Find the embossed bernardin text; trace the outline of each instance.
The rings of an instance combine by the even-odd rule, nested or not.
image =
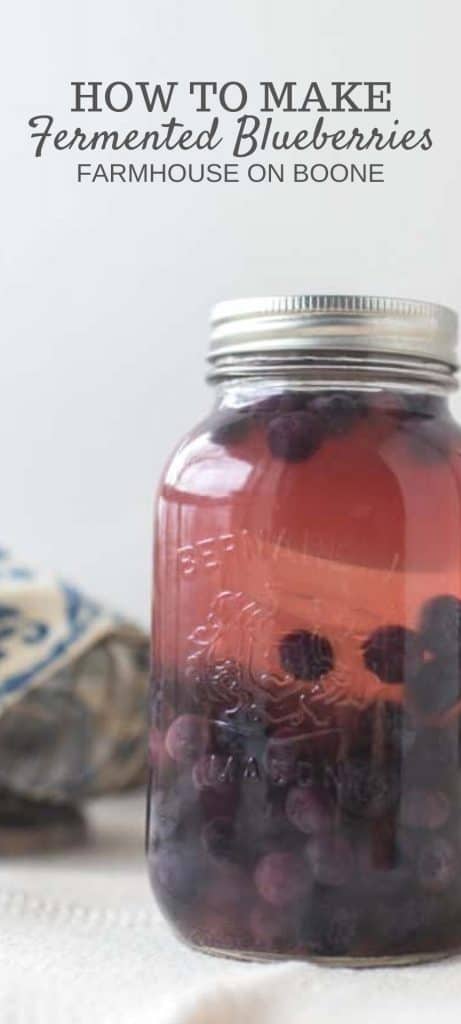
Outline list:
[[[185,545],[178,548],[178,563],[180,572],[185,576],[192,576],[201,571],[211,572],[222,567],[226,556],[235,552],[238,546],[239,557],[248,561],[251,557],[260,557],[263,552],[263,541],[256,535],[250,534],[246,529],[236,532],[224,533],[214,537],[204,538],[192,544]],[[274,551],[278,550],[274,546]]]
[[[220,567],[223,557],[228,553],[232,553],[235,549],[238,534],[226,533],[216,537],[206,538],[195,543],[183,546],[178,549],[178,561],[180,570],[185,577],[192,576],[201,570],[212,571]],[[244,531],[240,536],[247,536]]]

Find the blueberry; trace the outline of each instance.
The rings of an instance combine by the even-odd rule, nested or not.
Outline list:
[[[450,815],[450,802],[446,794],[439,790],[430,790],[418,788],[413,788],[405,791],[402,798],[400,808],[400,819],[403,825],[411,828],[438,829],[446,823]]]
[[[221,817],[212,820],[205,825],[202,830],[201,837],[202,842],[205,849],[213,857],[217,859],[233,860],[235,853],[234,825],[232,819]]]
[[[313,408],[320,417],[326,432],[331,435],[340,435],[352,428],[358,419],[366,414],[367,410],[366,402],[363,396],[357,393],[337,392],[331,392],[316,398],[313,403]]]
[[[220,719],[210,723],[213,747],[216,751],[218,756],[226,758],[229,763],[229,772],[234,773],[237,778],[239,765],[241,758],[244,754],[245,744],[245,734],[238,728],[224,720]]]
[[[407,754],[405,761],[406,778],[418,787],[429,788],[435,787],[439,789],[442,783],[449,788],[458,773],[458,746],[455,736],[451,736],[451,743],[448,739],[446,729],[428,728],[418,728],[416,738],[411,749]]]
[[[320,419],[308,410],[304,411],[290,412],[277,415],[270,420],[267,429],[267,440],[269,448],[273,456],[287,461],[294,462],[306,460],[318,450],[323,438],[323,429]]]
[[[208,738],[208,725],[205,719],[197,715],[185,714],[174,719],[167,732],[165,740],[165,746],[168,753],[173,759],[180,763],[186,763],[196,760],[205,749]]]
[[[392,810],[398,801],[400,787],[397,767],[393,762],[380,766],[371,764],[369,759],[357,756],[343,761],[338,765],[337,782],[337,795],[338,803],[342,810],[353,817],[369,819],[378,818]]]
[[[397,844],[399,863],[414,873],[415,866],[423,846],[427,840],[427,835],[426,831],[412,827],[403,827],[403,823],[399,824]]]
[[[251,895],[251,880],[240,865],[220,859],[214,860],[207,870],[206,905],[215,910],[226,911],[232,908],[238,908],[241,913]]]
[[[398,420],[406,418],[406,407],[402,396],[394,392],[383,391],[379,391],[370,396],[370,405],[373,412],[383,416]]]
[[[264,417],[277,415],[290,412],[296,412],[304,410],[308,405],[310,400],[310,396],[309,392],[287,390],[283,392],[274,393],[261,400],[251,407],[251,410],[254,415]]]
[[[154,835],[161,841],[172,838],[186,821],[191,808],[190,802],[184,797],[182,793],[176,790],[160,791],[152,795],[152,827]]]
[[[311,887],[311,879],[308,867],[302,858],[291,852],[274,852],[266,855],[258,862],[255,870],[254,879],[257,890],[263,899],[268,903],[276,907],[285,907],[304,897]]]
[[[235,758],[231,757],[226,758],[213,754],[206,754],[201,756],[192,769],[191,781],[196,795],[198,813],[207,819],[219,817],[233,817],[238,801],[238,786],[237,782],[238,766]]]
[[[298,845],[300,837],[294,833],[285,816],[278,791],[274,794],[269,791],[264,782],[255,779],[243,780],[240,802],[236,817],[238,829],[238,846],[251,861],[265,854],[277,850],[292,849]],[[284,797],[284,791],[280,790],[280,796]]]
[[[161,841],[175,835],[183,834],[190,824],[195,821],[200,813],[200,807],[197,800],[197,795],[190,774],[186,773],[175,778],[173,783],[166,788],[160,788],[152,794],[152,813],[151,817],[154,837]]]
[[[347,955],[352,950],[353,944],[357,934],[358,923],[356,911],[348,907],[337,907],[332,913],[328,921],[325,922],[322,932],[322,948],[324,955],[335,956]]]
[[[244,892],[248,894],[251,884],[247,873],[241,865],[222,860],[216,860],[207,865],[207,904],[217,910],[225,906],[238,903]]]
[[[285,671],[296,678],[311,681],[317,680],[332,670],[334,663],[334,656],[332,646],[327,638],[305,630],[299,630],[286,634],[282,639],[279,646],[280,663]]]
[[[308,945],[313,954],[330,957],[345,956],[352,953],[354,944],[357,938],[359,923],[359,915],[357,906],[351,905],[343,900],[338,903],[337,895],[330,890],[324,890],[317,898],[306,916],[305,929],[305,934]]]
[[[430,419],[439,414],[441,407],[440,399],[432,395],[404,393],[400,396],[402,407],[400,413],[400,418],[405,419]]]
[[[405,437],[412,455],[419,461],[429,465],[444,461],[449,457],[451,449],[451,436],[447,425],[444,421],[427,419],[414,419],[402,424],[401,430]]]
[[[445,659],[435,659],[424,664],[413,678],[409,679],[407,683],[407,691],[412,705],[425,714],[437,714],[446,711],[459,699],[460,687],[460,667],[457,660]]]
[[[364,663],[368,669],[376,675],[382,681],[390,683],[402,683],[408,673],[413,673],[420,660],[420,644],[418,634],[399,625],[390,625],[384,627],[380,627],[370,634],[362,646]]]
[[[281,912],[279,908],[274,908],[269,903],[258,902],[251,910],[249,920],[251,934],[257,949],[272,951],[278,953],[291,950],[296,943],[296,923],[291,909],[286,913]]]
[[[221,714],[219,722],[214,722],[212,728],[212,735],[216,750],[227,755],[228,765],[226,772],[229,778],[233,775],[236,782],[240,780],[263,775],[263,757],[266,740],[266,732],[265,727],[253,707],[243,707],[238,709]]]
[[[276,785],[283,786],[295,781],[297,773],[297,754],[296,745],[293,740],[270,737],[267,743],[264,756],[264,768],[270,780]]]
[[[319,885],[328,886],[341,886],[348,882],[352,874],[354,863],[352,847],[345,837],[337,834],[324,834],[311,837],[306,846],[305,855],[311,869],[314,881]]]
[[[213,425],[211,433],[211,439],[213,443],[225,446],[239,443],[246,438],[253,424],[253,419],[246,410],[230,409],[218,411],[213,418]]]
[[[412,894],[401,893],[395,894],[394,898],[375,905],[373,911],[376,932],[383,945],[392,947],[397,946],[412,936],[419,937],[423,929],[427,929],[431,922],[431,915],[426,901]]]
[[[171,898],[179,901],[184,905],[191,904],[196,900],[203,882],[203,876],[199,860],[192,850],[184,844],[166,844],[157,851],[149,865],[153,881],[159,895]]]
[[[461,656],[461,601],[453,595],[441,595],[429,601],[423,606],[420,625],[420,630],[424,648],[432,654],[442,658]]]
[[[287,795],[285,806],[285,813],[288,820],[294,827],[305,834],[312,835],[326,831],[332,828],[333,823],[331,803],[326,799],[324,792],[317,787],[311,787],[295,786],[290,789]]]
[[[448,888],[459,875],[460,866],[453,846],[446,838],[436,836],[427,841],[421,849],[417,865],[417,874],[421,886],[429,891],[440,892]]]
[[[244,737],[248,737],[264,739],[265,735],[264,716],[264,708],[259,706],[256,700],[247,700],[246,696],[237,707],[234,699],[234,706],[222,710],[219,725],[239,733]]]
[[[395,825],[391,818],[384,817],[376,823],[376,827],[364,831],[354,850],[358,866],[358,872],[362,889],[368,890],[372,896],[390,896],[398,889],[406,890],[411,879],[411,872],[407,857],[400,844],[402,829],[398,832],[399,843],[397,844],[395,836]],[[413,837],[418,833],[413,832]]]

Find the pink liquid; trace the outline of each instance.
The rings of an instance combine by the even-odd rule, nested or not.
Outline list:
[[[461,946],[461,880],[459,754],[459,636],[452,622],[461,593],[459,436],[439,401],[412,403],[391,395],[364,398],[346,422],[318,397],[293,414],[282,407],[242,414],[216,414],[174,455],[159,497],[156,553],[151,813],[149,831],[149,859],[154,889],[163,909],[181,935],[198,946],[237,955],[322,957],[335,959],[402,958],[438,955]],[[427,614],[423,609],[445,594],[453,603]]]

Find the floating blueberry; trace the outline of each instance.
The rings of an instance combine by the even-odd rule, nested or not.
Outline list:
[[[411,419],[401,424],[400,429],[405,437],[411,453],[417,461],[430,465],[445,461],[450,455],[452,440],[448,425],[445,421],[438,419],[434,420],[428,419]]]
[[[313,401],[313,408],[320,418],[327,433],[331,435],[340,435],[351,429],[360,417],[364,416],[368,410],[365,397],[358,393],[336,392],[322,394]]]
[[[380,627],[370,634],[362,646],[364,662],[367,668],[378,676],[380,680],[390,683],[402,683],[408,674],[413,674],[421,659],[420,642],[417,633],[398,625],[390,625],[384,627]]]
[[[251,415],[250,416],[246,410],[228,409],[217,412],[213,419],[213,425],[211,435],[211,439],[213,443],[225,446],[239,443],[245,439],[250,431],[254,421]]]
[[[368,758],[363,758],[356,756],[343,761],[338,765],[337,782],[337,795],[338,803],[342,810],[354,817],[369,819],[378,818],[392,810],[398,801],[400,793],[400,786],[397,765],[392,762],[387,763],[380,767],[371,764]]]
[[[333,827],[332,808],[323,791],[316,787],[295,786],[290,789],[287,795],[285,806],[286,817],[291,824],[300,831],[309,835],[313,835],[327,831]]]
[[[323,438],[323,430],[320,418],[308,410],[283,413],[276,416],[270,420],[267,429],[267,440],[269,448],[273,456],[287,461],[294,462],[306,460],[317,451]]]
[[[176,762],[187,763],[196,760],[205,749],[208,738],[208,725],[206,720],[200,716],[191,714],[185,714],[176,718],[169,727],[165,740],[165,746],[168,753]]]
[[[460,689],[460,668],[458,660],[444,659],[439,658],[426,662],[414,676],[407,681],[407,691],[410,698],[410,703],[420,711],[426,714],[435,714],[442,713],[447,710],[459,699]]]
[[[327,638],[305,630],[299,630],[286,634],[281,640],[279,648],[281,665],[286,672],[292,675],[297,679],[303,679],[309,681],[317,680],[332,670],[334,663],[334,656],[332,646]]]
[[[289,852],[274,852],[266,855],[257,864],[254,877],[256,888],[264,900],[273,906],[280,907],[286,906],[305,896],[311,886],[311,878],[308,867],[301,857]]]
[[[430,419],[437,415],[441,407],[440,399],[432,395],[419,394],[407,393],[409,394],[401,393],[400,397],[402,405],[399,415],[401,419]]]
[[[325,886],[342,886],[348,882],[353,872],[354,862],[352,847],[346,838],[340,835],[323,833],[310,838],[306,846],[305,854],[311,869],[314,880],[317,884]]]
[[[424,648],[432,654],[442,658],[461,657],[461,601],[453,595],[441,595],[426,603],[422,609],[420,629]]]
[[[459,864],[454,847],[446,838],[437,836],[428,840],[421,850],[417,866],[417,872],[420,883],[424,888],[434,892],[440,892],[449,887],[459,875]]]
[[[418,788],[412,788],[405,791],[402,798],[400,808],[400,819],[403,825],[408,827],[435,830],[443,826],[448,820],[451,811],[450,802],[446,794],[439,790],[430,790]]]
[[[310,397],[309,392],[287,390],[283,392],[274,393],[261,400],[251,407],[252,413],[256,416],[260,417],[272,416],[284,413],[300,411],[304,410],[309,403]]]

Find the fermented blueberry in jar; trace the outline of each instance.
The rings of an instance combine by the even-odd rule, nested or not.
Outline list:
[[[218,388],[213,412],[177,448],[160,484],[156,523],[151,712],[151,778],[147,832],[149,872],[156,898],[178,935],[197,948],[237,957],[263,958],[294,957],[352,964],[417,961],[442,956],[461,948],[461,823],[460,756],[461,688],[461,434],[447,405],[456,374],[456,314],[424,302],[351,296],[301,296],[220,304],[213,313],[209,378]]]

